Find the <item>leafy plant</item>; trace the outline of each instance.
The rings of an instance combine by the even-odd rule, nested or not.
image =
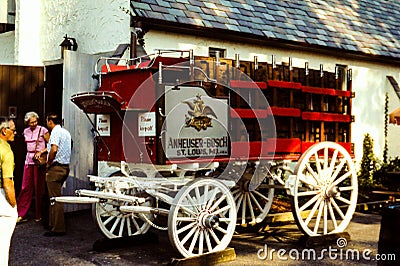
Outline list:
[[[387,163],[383,163],[380,168],[373,172],[373,180],[376,187],[380,187],[380,188],[394,191],[400,189],[397,187],[393,187],[393,180],[388,179],[390,178],[388,173],[395,172],[400,172],[400,158],[398,157],[394,157],[396,158],[391,158]],[[400,181],[397,181],[398,184]]]
[[[379,162],[373,151],[373,149],[374,145],[373,140],[369,134],[365,134],[364,136],[363,145],[363,156],[361,160],[360,170],[359,170],[358,174],[358,178],[359,186],[361,191],[366,190],[368,191],[369,189],[373,184],[373,174],[378,168]]]

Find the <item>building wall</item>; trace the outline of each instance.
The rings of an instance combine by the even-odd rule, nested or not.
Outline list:
[[[14,64],[14,53],[15,37],[14,32],[8,32],[0,34],[0,64],[5,65],[10,65]]]
[[[386,92],[389,92],[389,113],[400,105],[399,99],[395,94],[393,89],[387,80],[386,76],[391,75],[400,83],[400,67],[373,62],[351,60],[340,55],[334,56],[321,55],[298,50],[279,49],[274,47],[262,47],[199,37],[187,36],[157,31],[149,31],[145,36],[145,48],[148,53],[157,48],[174,49],[193,49],[195,55],[204,56],[208,56],[208,48],[211,47],[226,49],[227,53],[226,57],[230,59],[234,59],[236,54],[240,54],[240,59],[252,61],[257,54],[259,62],[267,62],[271,63],[271,56],[275,54],[277,63],[284,62],[288,62],[288,57],[292,57],[294,67],[304,67],[304,62],[308,60],[310,69],[319,69],[319,65],[323,64],[325,70],[333,72],[336,64],[348,65],[353,71],[353,90],[356,96],[353,100],[353,108],[352,113],[355,117],[355,121],[352,125],[352,141],[355,145],[355,150],[356,160],[360,162],[362,155],[362,146],[364,134],[369,133],[374,140],[375,148],[375,153],[378,157],[382,158],[385,142],[384,133],[385,117],[384,113]],[[400,128],[393,125],[389,125],[389,156],[394,157],[400,155],[400,143],[398,139]]]
[[[70,37],[75,38],[78,44],[78,51],[82,53],[91,54],[114,51],[119,43],[130,43],[130,26],[129,1],[123,0],[108,0],[104,1],[96,0],[21,0],[16,2],[16,17],[15,44],[11,40],[0,34],[0,44],[5,43],[6,47],[14,46],[14,64],[35,66],[42,65],[44,61],[56,60],[61,58],[61,51],[60,44],[66,34]],[[0,65],[10,61],[3,53],[3,47],[0,45]]]

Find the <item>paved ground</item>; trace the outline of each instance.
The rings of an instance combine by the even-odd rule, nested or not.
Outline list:
[[[66,236],[51,238],[43,236],[44,230],[42,226],[32,221],[17,226],[12,241],[10,256],[10,265],[167,265],[174,258],[180,258],[179,254],[173,250],[166,231],[152,230],[142,238],[135,241],[110,242],[114,248],[103,252],[94,251],[92,245],[102,243],[102,236],[97,230],[89,212],[68,214],[66,218],[68,231]],[[281,265],[304,265],[329,264],[333,265],[352,264],[376,265],[375,257],[377,253],[381,216],[377,214],[368,214],[356,213],[348,229],[351,239],[346,246],[339,248],[335,241],[329,246],[336,249],[336,252],[321,251],[325,247],[328,251],[329,245],[323,247],[319,246],[315,250],[316,257],[314,260],[311,248],[307,249],[299,242],[301,235],[294,223],[276,226],[272,226],[267,230],[260,233],[249,233],[237,235],[233,238],[230,246],[235,249],[237,257],[235,261],[223,263],[223,265],[264,265],[270,263]],[[361,259],[354,258],[345,254],[349,249],[353,253],[358,250]],[[362,252],[369,252],[370,260],[362,259]],[[280,258],[277,253],[279,249],[283,249]]]

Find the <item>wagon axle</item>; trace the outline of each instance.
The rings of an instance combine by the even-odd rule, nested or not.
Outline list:
[[[201,212],[197,219],[198,223],[199,226],[203,228],[207,228],[211,229],[216,228],[219,226],[219,220],[218,216],[211,214],[207,211]]]

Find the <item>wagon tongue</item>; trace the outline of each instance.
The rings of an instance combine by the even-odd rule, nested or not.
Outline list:
[[[71,101],[86,113],[97,114],[104,114],[108,113],[119,112],[121,108],[124,103],[124,99],[116,93],[111,91],[107,92],[101,91],[96,92],[85,92],[72,95]]]

